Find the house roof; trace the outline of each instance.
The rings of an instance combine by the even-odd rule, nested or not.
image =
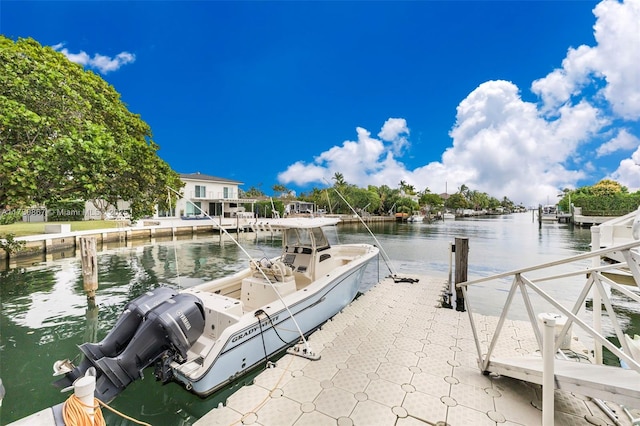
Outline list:
[[[208,181],[224,183],[228,183],[240,185],[244,183],[239,181],[223,178],[213,176],[200,173],[199,171],[194,173],[180,173],[179,175],[181,179],[193,180]]]

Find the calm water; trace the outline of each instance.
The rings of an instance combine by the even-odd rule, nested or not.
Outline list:
[[[0,328],[0,374],[7,392],[0,411],[0,424],[6,424],[64,400],[69,396],[51,386],[53,361],[78,355],[77,345],[87,341],[100,341],[112,327],[127,302],[149,289],[162,285],[187,287],[243,269],[248,263],[247,256],[232,241],[221,241],[220,236],[200,235],[195,239],[136,243],[136,247],[105,248],[99,255],[99,288],[96,298],[97,306],[88,306],[83,290],[80,262],[72,250],[58,254],[61,259],[47,262],[29,260],[0,274],[1,319]],[[370,226],[382,248],[391,260],[388,264],[382,260],[367,271],[363,291],[392,271],[440,276],[446,282],[449,269],[449,246],[457,236],[469,238],[469,279],[477,278],[558,259],[589,250],[590,231],[561,224],[544,224],[540,230],[530,212],[489,218],[460,220],[431,224],[374,224]],[[135,418],[157,425],[190,425],[229,396],[242,382],[206,399],[199,399],[176,384],[159,385],[148,368],[145,378],[132,384],[112,403],[113,407]],[[497,314],[506,293],[506,284],[497,288],[479,287],[473,292],[474,307],[486,314]],[[279,253],[280,241],[278,237],[243,238],[242,245],[253,258],[270,257]],[[360,223],[338,227],[340,242],[376,242]],[[640,334],[640,309],[621,300],[619,304],[628,332]],[[577,283],[567,282],[554,289],[554,297],[571,303],[573,290],[585,282],[580,279]],[[108,425],[133,425],[103,409]]]

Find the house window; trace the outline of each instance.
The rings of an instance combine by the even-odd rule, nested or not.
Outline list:
[[[229,189],[231,188],[225,187],[223,187],[223,198],[229,198]]]
[[[206,188],[205,186],[197,185],[195,187],[195,197],[198,198],[206,198]]]
[[[199,215],[201,214],[201,204],[200,202],[196,202],[194,203],[187,203],[186,208],[186,216],[190,216]]]

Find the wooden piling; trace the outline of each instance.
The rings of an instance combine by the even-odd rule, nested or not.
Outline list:
[[[467,281],[468,269],[468,257],[469,243],[468,238],[456,237],[454,246],[455,250],[455,284]],[[466,311],[464,303],[464,299],[462,290],[456,287],[456,311],[462,312]]]
[[[542,228],[542,222],[543,210],[542,205],[539,205],[538,212],[538,220],[539,228]]]
[[[88,298],[93,299],[98,288],[98,278],[97,255],[96,241],[95,237],[82,237],[80,240],[80,249],[81,253],[82,269],[84,288]]]

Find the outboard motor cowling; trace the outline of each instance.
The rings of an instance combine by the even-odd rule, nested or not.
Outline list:
[[[143,294],[127,304],[124,311],[119,318],[114,327],[100,343],[85,343],[80,346],[81,350],[86,357],[95,360],[105,357],[116,357],[127,345],[134,335],[140,324],[148,313],[157,306],[174,297],[178,293],[174,290],[167,287],[159,287]]]
[[[69,372],[62,378],[56,381],[54,385],[60,388],[67,388],[77,379],[84,376],[87,369],[93,366],[96,360],[105,357],[115,357],[120,354],[132,338],[147,314],[154,308],[175,296],[178,292],[168,287],[159,287],[145,293],[128,303],[112,329],[103,340],[97,343],[84,343],[78,347],[85,356],[79,365]]]
[[[64,378],[54,383],[60,387],[67,387],[77,378],[83,376],[87,369],[93,366],[97,371],[95,396],[104,402],[109,402],[133,381],[142,376],[142,370],[160,358],[184,361],[187,356],[187,352],[204,331],[205,318],[203,305],[200,299],[193,294],[181,293],[167,297],[170,293],[164,290],[150,293],[131,302],[114,328],[100,344],[84,344],[79,347],[85,355],[80,365],[66,374]],[[135,318],[144,312],[144,317],[140,322]],[[130,330],[137,324],[134,333]],[[126,347],[121,347],[126,340]]]
[[[173,297],[149,312],[146,318],[122,353],[116,357],[105,357],[95,361],[96,368],[104,374],[114,386],[109,386],[112,392],[116,391],[115,395],[104,395],[113,397],[133,381],[141,377],[142,370],[156,361],[166,352],[176,352],[182,359],[186,358],[188,350],[204,330],[204,314],[201,301],[194,295],[183,293]],[[98,381],[96,392],[100,391]]]

